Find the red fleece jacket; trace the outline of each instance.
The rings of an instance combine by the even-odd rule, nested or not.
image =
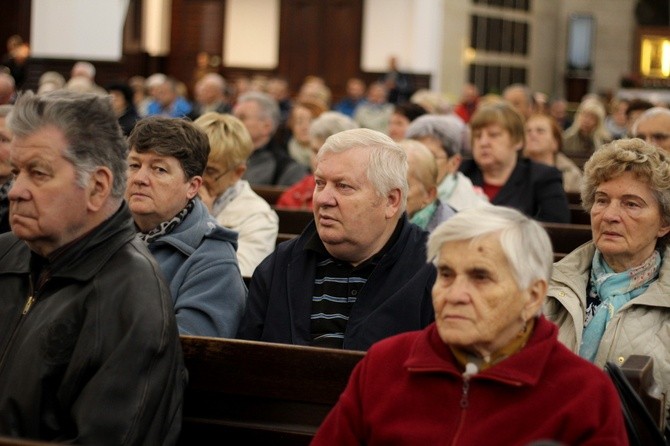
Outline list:
[[[557,341],[557,328],[541,316],[527,345],[516,354],[465,381],[448,346],[441,342],[434,323],[423,330],[401,334],[375,343],[354,370],[347,387],[317,433],[311,445],[474,445],[525,445],[540,440],[553,440],[568,445],[627,445],[628,441],[617,392],[606,373],[570,352]]]

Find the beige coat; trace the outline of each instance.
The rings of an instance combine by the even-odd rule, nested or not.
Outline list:
[[[278,231],[278,217],[276,213],[265,200],[254,192],[247,181],[242,180],[244,184],[240,194],[232,200],[219,215],[215,216],[216,220],[223,226],[238,232],[238,242],[237,257],[242,276],[250,278],[258,264],[275,249]]]
[[[670,248],[666,248],[659,278],[649,286],[643,294],[630,301],[615,313],[607,326],[594,362],[601,367],[608,360],[620,366],[631,354],[646,355],[654,357],[654,378],[670,398]],[[575,250],[556,264],[550,281],[547,300],[544,309],[545,316],[559,326],[559,341],[578,354],[583,332],[586,301],[586,292],[595,246],[590,242]],[[666,398],[666,418],[670,407],[670,399]]]

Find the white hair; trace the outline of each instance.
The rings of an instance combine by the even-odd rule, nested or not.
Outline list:
[[[441,224],[431,233],[427,245],[427,253],[428,261],[435,263],[443,244],[447,242],[469,240],[473,240],[494,234],[498,235],[502,250],[511,266],[520,289],[527,289],[535,280],[543,280],[548,282],[551,275],[553,260],[553,251],[550,239],[547,233],[539,223],[516,210],[508,207],[488,205],[465,209]]]

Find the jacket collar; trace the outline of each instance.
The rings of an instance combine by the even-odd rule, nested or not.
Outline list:
[[[549,286],[548,295],[557,299],[567,308],[571,308],[564,300],[572,298],[562,293],[562,286],[570,288],[580,299],[582,308],[586,307],[586,291],[590,275],[591,265],[595,250],[595,244],[591,241],[577,248],[554,265],[554,270]],[[635,305],[645,305],[670,308],[670,247],[666,247],[662,255],[663,259],[658,279],[650,284],[646,292],[627,303],[623,308]]]
[[[525,347],[518,352],[490,368],[475,375],[472,379],[486,379],[517,386],[534,386],[539,382],[550,355],[557,344],[557,327],[541,316],[536,321],[533,333]],[[454,376],[461,376],[462,373],[457,366],[457,362],[450,349],[440,338],[435,323],[431,323],[416,340],[403,366],[411,373],[442,373]]]
[[[237,251],[237,233],[231,230],[222,227],[212,218],[203,202],[199,199],[195,199],[193,209],[179,225],[171,232],[157,239],[152,245],[158,246],[162,244],[169,244],[189,257],[201,245],[203,238],[209,238],[231,242]]]
[[[95,228],[87,235],[74,243],[54,260],[51,266],[53,272],[52,277],[58,277],[71,278],[77,280],[87,280],[96,274],[109,259],[123,245],[135,237],[131,215],[125,202],[123,202],[118,211],[105,221]],[[6,236],[15,240],[7,255],[0,260],[0,273],[9,272],[25,274],[30,273],[30,251],[27,245],[12,234]]]
[[[291,248],[293,254],[286,271],[287,283],[296,284],[287,289],[288,302],[291,315],[291,330],[293,339],[310,339],[311,308],[314,283],[314,272],[318,254],[313,250],[306,249],[307,244],[312,237],[318,237],[316,230],[315,222],[312,220],[303,231]],[[416,225],[410,224],[405,212],[401,218],[402,226],[398,237],[381,258],[371,276],[378,270],[396,262],[402,255],[407,246],[411,244],[426,243],[422,238],[424,231]],[[347,339],[345,334],[345,345]]]
[[[406,212],[403,214],[396,224],[396,226],[390,237],[382,248],[370,258],[357,267],[358,268],[364,264],[374,263],[378,263],[384,256],[388,252],[396,245],[404,229],[409,223]],[[314,232],[306,241],[304,249],[313,251],[325,258],[329,257],[338,260],[330,255],[320,238],[316,229]],[[314,220],[311,222],[315,225]]]

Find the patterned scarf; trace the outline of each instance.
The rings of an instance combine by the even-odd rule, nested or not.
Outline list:
[[[181,211],[171,219],[161,223],[155,228],[146,233],[139,232],[138,235],[141,240],[147,245],[148,245],[154,242],[159,238],[171,232],[184,220],[194,207],[194,201],[192,198]]]
[[[214,202],[212,206],[212,215],[215,217],[219,215],[231,201],[233,201],[241,192],[244,186],[244,182],[242,180],[238,180],[237,182],[232,185],[217,198]]]
[[[640,265],[629,270],[619,273],[614,272],[605,261],[600,251],[596,250],[592,263],[590,282],[590,290],[589,303],[587,307],[587,319],[585,323],[583,338],[579,353],[581,357],[593,361],[596,355],[603,335],[609,321],[618,310],[628,302],[646,291],[651,282],[655,281],[658,276],[662,258],[657,250]]]

